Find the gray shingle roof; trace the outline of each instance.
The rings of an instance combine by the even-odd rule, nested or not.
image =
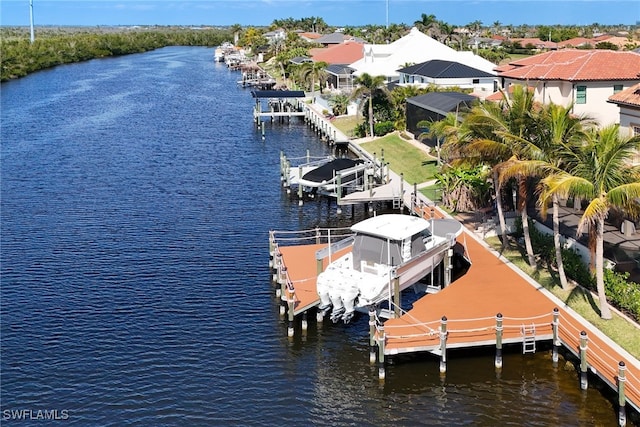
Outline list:
[[[469,78],[496,77],[491,74],[481,70],[456,62],[444,60],[431,60],[423,63],[414,65],[400,69],[397,72],[410,75],[417,75],[434,78]]]
[[[350,75],[356,70],[344,64],[332,64],[328,66],[327,65],[326,70],[327,72],[334,75]]]
[[[457,92],[431,92],[426,94],[413,97],[407,99],[407,102],[422,108],[444,115],[454,111],[462,106],[468,107],[479,98],[468,94]]]

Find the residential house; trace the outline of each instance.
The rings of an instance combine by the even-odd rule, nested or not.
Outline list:
[[[309,53],[314,62],[325,62],[329,64],[350,64],[364,57],[363,48],[364,44],[356,41],[349,40],[342,43],[323,48],[314,48],[310,49]]]
[[[282,28],[278,28],[278,29],[264,33],[263,35],[267,40],[269,44],[273,44],[286,38],[286,31]]]
[[[318,33],[312,32],[298,32],[298,36],[304,40],[311,43],[315,43],[317,39],[319,39],[323,35]]]
[[[326,67],[325,70],[327,74],[327,85],[328,89],[346,92],[350,92],[354,86],[354,79],[353,75],[354,69],[345,64],[331,64]]]
[[[544,41],[538,38],[513,38],[508,41],[513,43],[517,43],[523,48],[541,50],[550,50],[558,48],[558,43],[551,41]]]
[[[497,90],[497,83],[496,76],[492,73],[485,72],[458,62],[437,59],[406,67],[399,70],[399,85],[416,85],[422,87],[426,87],[429,85],[435,85],[441,87],[458,87],[461,89],[471,89],[475,92],[487,95],[491,94]]]
[[[619,106],[619,122],[622,135],[627,136],[640,136],[640,82],[632,86],[613,95],[608,98],[608,102]],[[632,162],[635,164],[640,164],[640,152],[637,152]]]
[[[363,48],[364,44],[356,41],[348,40],[343,43],[334,45],[326,48],[315,48],[310,50],[310,54],[313,60],[317,62],[325,62],[330,65],[325,69],[328,75],[327,84],[328,88],[332,90],[350,91],[353,87],[353,75],[354,69],[347,65],[358,60],[363,57]]]
[[[354,41],[362,43],[366,42],[362,39],[339,32],[335,32],[331,34],[324,35],[312,41],[323,45],[326,47],[333,45],[339,44],[343,43],[347,41]]]
[[[384,75],[388,82],[400,79],[398,70],[409,65],[422,63],[426,61],[437,59],[447,60],[462,63],[474,68],[490,73],[494,73],[495,64],[469,51],[457,51],[443,44],[424,34],[414,27],[407,35],[389,44],[376,45],[372,44],[365,44],[363,58],[349,65],[356,70],[354,74],[359,75],[367,73],[373,76]]]
[[[619,122],[618,106],[607,102],[610,96],[640,82],[640,53],[625,51],[564,49],[557,51],[552,51],[517,60],[496,68],[502,88],[507,89],[514,83],[533,89],[536,101],[543,103],[553,103],[566,106],[573,104],[573,113],[592,117],[602,125]]]
[[[413,134],[416,138],[422,133],[429,130],[417,125],[422,121],[435,122],[443,119],[448,113],[465,111],[470,108],[473,103],[479,99],[475,96],[458,92],[429,92],[429,93],[409,98],[406,101],[406,129]],[[432,147],[438,147],[439,143],[436,139],[424,139],[423,142]]]

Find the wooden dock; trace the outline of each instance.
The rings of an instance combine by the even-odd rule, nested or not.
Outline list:
[[[497,348],[504,344],[517,344],[522,346],[524,352],[535,351],[536,342],[545,341],[554,344],[554,353],[561,345],[580,360],[580,374],[586,388],[587,375],[596,375],[614,390],[619,390],[623,384],[626,402],[640,413],[640,362],[534,281],[495,252],[468,229],[457,239],[465,248],[472,265],[466,274],[438,293],[426,295],[414,303],[411,310],[389,320],[375,319],[376,327],[370,339],[377,344],[378,360],[384,371],[384,358],[406,353],[429,352],[441,357],[441,371],[447,349],[493,346]],[[288,306],[290,326],[295,317],[316,306],[319,301],[315,286],[317,275],[335,257],[342,255],[344,250],[322,260],[317,259],[316,252],[327,247],[329,243],[314,243],[283,246],[274,237],[274,266],[277,270],[276,280],[281,283],[280,294]]]

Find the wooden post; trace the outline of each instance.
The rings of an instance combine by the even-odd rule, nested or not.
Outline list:
[[[272,279],[274,283],[279,284],[279,279],[280,269],[282,265],[282,255],[279,251],[275,256],[274,261],[274,270],[275,270],[273,274]],[[276,296],[280,298],[279,291],[279,286],[276,292]]]
[[[308,330],[307,311],[304,311],[302,315],[301,328],[303,332],[306,332]]]
[[[401,302],[400,285],[400,281],[397,277],[393,279],[393,289],[394,297],[393,295],[394,303],[394,314],[395,318],[399,318],[401,313]]]
[[[262,138],[264,141],[265,137],[265,125],[264,121],[261,121],[261,128]]]
[[[452,262],[453,253],[453,249],[449,248],[445,256],[444,261],[444,273],[443,288],[449,286],[451,283],[453,263]]]
[[[553,318],[552,325],[553,335],[553,339],[552,358],[553,366],[557,366],[559,357],[558,356],[558,350],[560,346],[559,333],[559,310],[556,306],[553,310]]]
[[[369,338],[370,356],[369,360],[371,365],[374,365],[376,361],[376,329],[375,308],[372,304],[369,307],[369,333],[370,337]]]
[[[385,345],[385,339],[384,324],[380,324],[378,332],[378,372],[380,380],[384,380],[386,375],[385,372],[385,363],[384,359],[385,359],[384,353]]]
[[[582,390],[586,390],[588,387],[587,371],[588,365],[587,360],[588,338],[586,331],[581,331],[580,334],[580,385]]]
[[[503,325],[503,316],[501,313],[497,313],[496,318],[496,347],[495,364],[495,368],[498,370],[502,368],[502,347]]]
[[[289,337],[294,337],[294,317],[295,301],[293,289],[291,289],[287,284],[287,293],[288,315],[288,328],[287,332]]]
[[[411,202],[411,209],[412,213],[417,213],[417,183],[414,183],[414,187]],[[424,219],[424,213],[420,211],[419,216]]]
[[[303,186],[299,181],[298,183],[298,191],[299,203],[298,201],[299,206],[302,206],[303,204]],[[302,177],[302,165],[299,165],[298,168],[298,173],[299,175],[298,180],[300,180]]]
[[[285,173],[285,186],[287,189],[287,194],[291,194],[291,190],[290,186],[291,184],[290,177],[290,172],[291,164],[289,160],[286,160]]]
[[[280,316],[284,316],[286,312],[286,307],[287,289],[286,285],[287,277],[287,270],[286,266],[282,266],[281,270],[280,279],[280,289],[279,298],[281,298],[282,303],[280,307]]]
[[[447,329],[447,320],[446,316],[442,316],[441,320],[440,341],[440,346],[441,354],[439,370],[442,375],[446,372],[446,351]]]
[[[619,406],[618,411],[618,423],[619,427],[623,427],[626,426],[626,402],[624,386],[626,381],[625,373],[626,369],[625,361],[620,361],[618,365],[618,402]]]
[[[342,209],[340,203],[342,195],[342,187],[341,176],[339,173],[336,177],[336,188],[337,200],[336,198],[337,213],[339,216],[342,212]]]

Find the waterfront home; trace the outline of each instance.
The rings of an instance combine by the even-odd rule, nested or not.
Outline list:
[[[470,89],[474,92],[487,96],[497,91],[497,82],[495,74],[484,71],[471,67],[459,62],[437,59],[424,62],[399,69],[399,80],[398,84],[402,86],[411,85],[415,85],[419,87],[427,87],[430,85],[435,85],[439,87],[457,87],[461,89]]]
[[[608,98],[608,102],[619,106],[619,121],[621,133],[625,136],[636,136],[640,135],[640,82],[632,86],[613,95]],[[640,152],[638,152],[631,161],[635,164],[640,164]]]
[[[522,85],[534,91],[535,100],[542,103],[553,103],[561,105],[573,104],[573,113],[580,115],[587,115],[598,121],[601,126],[619,122],[619,110],[616,105],[608,102],[609,97],[640,82],[640,54],[628,51],[624,52],[605,50],[588,50],[567,49],[558,51],[552,51],[513,61],[496,68],[502,88],[507,89],[514,84]]]
[[[445,118],[448,113],[467,111],[478,98],[472,95],[458,92],[430,92],[425,94],[406,99],[406,127],[407,131],[412,133],[416,139],[422,133],[429,130],[417,125],[423,121],[436,122]],[[435,138],[431,139],[424,139],[422,142],[432,147],[438,147],[438,141]]]
[[[343,64],[348,65],[364,57],[363,49],[364,43],[351,40],[348,40],[343,43],[321,48],[314,48],[310,49],[309,53],[313,61],[318,62],[324,62],[328,64]]]
[[[437,59],[459,62],[488,73],[493,73],[496,65],[470,51],[457,51],[424,34],[414,27],[407,35],[389,44],[365,44],[363,58],[349,65],[356,70],[354,74],[358,76],[364,73],[374,76],[384,75],[388,83],[399,79],[398,70],[407,66]]]

